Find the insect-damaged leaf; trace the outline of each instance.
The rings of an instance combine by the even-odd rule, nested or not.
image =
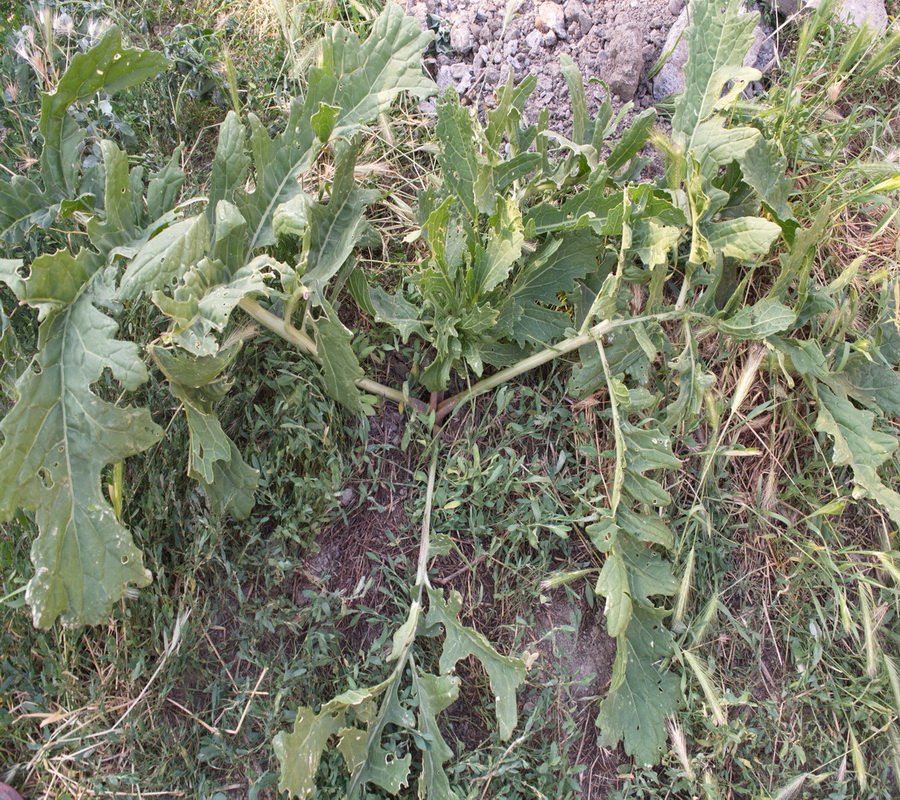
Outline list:
[[[680,693],[676,676],[661,669],[661,661],[671,654],[671,635],[662,622],[667,613],[651,609],[636,607],[626,632],[618,638],[618,651],[613,673],[611,690],[600,706],[597,722],[605,741],[612,745],[622,740],[626,753],[642,764],[656,764],[660,759],[666,739],[665,719],[678,708]]]
[[[900,525],[900,495],[884,483],[876,470],[893,456],[898,447],[897,437],[873,429],[875,415],[871,412],[858,409],[847,399],[838,396],[825,386],[819,385],[817,390],[819,399],[819,413],[815,426],[817,430],[828,434],[834,442],[833,461],[835,466],[850,466],[853,472],[856,497],[869,495],[884,508],[896,524]]]
[[[494,697],[501,738],[507,741],[516,725],[516,689],[525,680],[526,668],[523,660],[500,655],[482,634],[461,624],[457,618],[462,605],[461,595],[455,591],[451,592],[449,601],[445,603],[442,590],[428,589],[430,602],[426,620],[427,625],[443,624],[445,631],[445,644],[440,660],[440,672],[446,674],[450,673],[460,659],[472,654],[479,659],[487,672]]]
[[[49,627],[59,616],[66,625],[98,624],[104,621],[129,584],[148,585],[151,575],[142,565],[142,556],[101,490],[102,469],[153,446],[163,435],[146,410],[117,407],[94,394],[91,387],[108,368],[125,389],[134,390],[148,377],[134,344],[113,339],[118,325],[94,306],[94,299],[111,300],[97,257],[85,251],[73,258],[66,250],[36,259],[26,280],[15,271],[18,262],[0,262],[0,278],[25,303],[37,308],[43,320],[39,333],[40,351],[16,383],[17,403],[0,424],[4,439],[0,454],[0,519],[8,519],[20,508],[34,509],[40,534],[31,547],[35,573],[25,592],[37,627]]]
[[[323,751],[331,737],[344,729],[348,710],[358,708],[370,702],[384,692],[388,682],[384,682],[375,687],[345,692],[323,706],[317,715],[310,707],[300,707],[291,733],[281,732],[274,737],[273,744],[275,754],[281,765],[279,785],[279,791],[284,791],[301,800],[310,797],[315,790],[315,780]]]
[[[674,137],[688,150],[692,149],[694,132],[702,122],[712,115],[721,101],[723,89],[729,81],[740,83],[760,76],[757,70],[747,71],[743,66],[743,60],[754,40],[754,30],[759,18],[756,12],[743,14],[739,0],[728,0],[724,3],[714,0],[692,0],[690,7],[692,18],[688,38],[689,55],[685,69],[685,91],[675,100],[675,112],[672,123]]]

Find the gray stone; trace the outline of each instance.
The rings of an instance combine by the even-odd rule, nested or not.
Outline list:
[[[837,16],[843,21],[858,27],[865,25],[877,31],[885,31],[888,26],[888,16],[884,0],[842,0],[837,11]],[[806,0],[806,5],[816,9],[820,4],[820,0]]]
[[[552,31],[548,31],[542,35],[542,44],[544,47],[551,48],[556,44],[557,40],[557,35]]]
[[[676,15],[680,14],[683,9],[685,4],[685,0],[669,0],[668,5],[670,11],[672,15]]]
[[[535,28],[543,33],[552,32],[561,38],[566,38],[565,19],[565,14],[562,6],[559,5],[551,0],[544,0],[537,8],[535,19]]]
[[[581,0],[566,0],[563,9],[566,20],[569,22],[579,19],[580,15],[584,13],[584,9]]]
[[[846,23],[860,27],[865,24],[875,30],[882,32],[886,30],[889,22],[886,7],[884,0],[839,0],[837,7],[837,16]],[[782,16],[790,16],[804,9],[816,9],[820,4],[822,0],[768,0],[770,6],[777,10]]]
[[[688,18],[688,9],[685,8],[670,30],[662,49],[662,54],[671,53],[653,81],[652,93],[655,98],[660,100],[684,90],[684,71],[688,54],[687,36]],[[774,54],[774,47],[769,33],[758,23],[754,32],[754,41],[744,61],[745,66],[755,67],[764,73],[771,65]]]
[[[468,23],[461,21],[454,24],[451,29],[449,38],[451,47],[456,51],[462,55],[467,55],[474,49],[475,43],[475,38]]]
[[[543,35],[541,31],[535,29],[525,36],[525,43],[529,49],[536,49],[540,47],[543,37]]]
[[[450,65],[445,65],[440,67],[436,77],[436,84],[439,91],[445,90],[453,85],[453,79],[450,72]]]
[[[606,48],[610,61],[606,79],[611,93],[618,96],[625,103],[634,97],[643,69],[643,37],[638,27],[632,24],[613,30],[613,36]]]

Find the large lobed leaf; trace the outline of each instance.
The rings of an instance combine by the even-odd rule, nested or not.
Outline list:
[[[613,673],[611,690],[601,703],[597,720],[604,740],[611,744],[622,740],[626,753],[642,764],[656,764],[661,757],[666,738],[665,718],[677,710],[680,695],[677,676],[662,669],[662,661],[671,654],[671,635],[663,624],[666,612],[644,608],[636,608],[626,632],[618,637],[618,651]]]
[[[858,409],[847,398],[838,396],[827,387],[818,385],[819,411],[815,426],[817,430],[828,434],[834,442],[833,459],[834,466],[850,466],[853,472],[854,496],[869,496],[877,502],[887,511],[894,523],[900,525],[900,494],[886,485],[877,472],[878,468],[890,459],[898,448],[897,436],[874,430],[875,415],[871,412]]]
[[[23,279],[16,270],[18,262],[1,262],[0,277],[22,302],[37,308],[43,321],[39,333],[40,351],[16,384],[18,402],[0,424],[5,439],[0,450],[0,519],[9,519],[19,507],[33,509],[40,533],[31,548],[35,571],[26,591],[36,626],[49,627],[59,616],[67,626],[102,623],[130,584],[145,586],[152,576],[142,565],[142,556],[101,490],[101,475],[105,467],[151,447],[163,436],[145,409],[120,408],[96,396],[91,387],[107,368],[124,389],[133,390],[148,378],[135,344],[115,340],[116,323],[94,306],[94,299],[110,300],[99,258],[83,250],[76,258],[62,251],[35,259],[29,278]]]

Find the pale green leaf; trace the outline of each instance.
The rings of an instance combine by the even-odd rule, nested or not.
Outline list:
[[[438,116],[436,130],[436,140],[442,144],[438,157],[442,176],[447,189],[463,206],[471,219],[477,220],[479,211],[476,201],[475,183],[481,168],[488,169],[486,165],[480,165],[474,142],[473,123],[468,110],[460,104],[458,96],[452,91],[443,97],[438,107]]]
[[[629,127],[622,135],[611,151],[606,161],[606,166],[610,173],[614,173],[626,166],[640,151],[647,142],[649,138],[657,119],[657,113],[655,109],[649,108],[637,115]]]
[[[672,125],[674,138],[689,151],[693,148],[693,136],[699,125],[713,114],[721,99],[726,84],[746,74],[743,61],[754,40],[754,29],[759,19],[757,12],[742,14],[740,0],[692,0],[690,7],[691,23],[687,36],[689,56],[685,68],[685,90],[676,100]]]
[[[900,373],[885,364],[864,360],[843,372],[832,376],[831,380],[836,382],[846,391],[857,399],[869,405],[875,404],[888,416],[900,416]]]
[[[97,44],[87,52],[74,55],[55,90],[42,95],[39,129],[44,141],[41,166],[46,191],[61,197],[73,197],[79,162],[77,154],[83,134],[67,114],[73,104],[104,90],[110,94],[140,84],[168,67],[169,61],[160,53],[123,47],[120,30],[112,26]]]
[[[92,243],[102,252],[108,252],[114,248],[135,240],[140,236],[134,211],[127,154],[114,143],[108,140],[101,140],[100,145],[104,171],[104,191],[105,205],[102,219],[95,217],[87,222],[87,231]]]
[[[516,689],[525,680],[526,668],[523,660],[500,655],[482,634],[461,624],[458,617],[462,604],[461,595],[455,591],[451,592],[449,601],[445,603],[442,590],[428,588],[430,602],[426,620],[427,625],[443,624],[446,634],[444,647],[440,660],[440,672],[448,675],[460,659],[473,654],[482,663],[488,675],[495,703],[501,739],[509,739],[516,725]]]
[[[233,111],[229,111],[219,130],[217,147],[211,170],[207,209],[208,220],[212,225],[215,221],[214,215],[220,201],[234,202],[236,192],[244,187],[251,159],[245,153],[245,129],[238,117]]]
[[[142,587],[151,581],[138,550],[101,490],[101,475],[105,467],[151,447],[163,436],[145,409],[119,408],[94,394],[91,388],[107,368],[126,389],[134,389],[148,377],[134,344],[113,339],[118,325],[92,305],[95,298],[110,299],[100,283],[99,259],[89,253],[72,256],[65,251],[39,259],[31,277],[23,280],[14,270],[15,262],[0,262],[0,277],[24,302],[40,307],[44,317],[39,334],[40,351],[16,383],[17,402],[0,424],[4,439],[0,452],[0,519],[8,519],[20,508],[34,509],[40,534],[31,547],[35,573],[25,592],[37,627],[48,627],[60,616],[65,625],[99,624],[105,620],[130,583]]]
[[[514,201],[507,199],[499,200],[497,211],[492,220],[486,248],[479,251],[474,268],[476,283],[481,293],[487,294],[508,278],[512,268],[521,255],[524,242],[524,236],[521,212]]]
[[[760,340],[791,328],[796,320],[796,313],[792,310],[775,299],[768,298],[762,300],[751,306],[744,306],[728,320],[718,320],[716,324],[720,331],[734,338],[744,340]]]
[[[147,191],[147,214],[150,221],[157,220],[174,207],[177,198],[186,177],[180,166],[184,146],[179,145],[173,152],[169,162],[157,173],[151,177]]]
[[[746,261],[767,253],[771,246],[781,233],[781,227],[776,223],[757,217],[740,217],[713,223],[707,223],[700,226],[700,230],[706,238],[713,252],[722,252],[724,256]]]
[[[546,307],[559,305],[558,295],[573,292],[577,281],[596,270],[601,241],[590,231],[585,229],[564,234],[550,242],[528,260],[514,281],[500,310],[500,325],[508,329],[510,336],[521,344],[549,344],[560,338],[571,321],[565,316]]]
[[[825,386],[818,385],[819,411],[815,426],[818,431],[828,434],[834,442],[833,459],[834,466],[851,466],[855,486],[854,495],[858,497],[868,495],[883,507],[896,524],[900,524],[900,495],[883,482],[877,472],[878,468],[891,458],[898,448],[897,438],[893,435],[874,430],[875,415],[871,412],[858,409],[848,400],[838,396]]]
[[[766,206],[782,223],[794,220],[793,211],[788,201],[794,183],[787,175],[787,161],[778,151],[775,143],[760,136],[738,159],[744,179],[755,191]]]
[[[281,773],[279,783],[279,791],[288,792],[290,796],[304,800],[312,795],[315,790],[315,781],[322,754],[330,738],[342,729],[347,707],[339,705],[329,708],[330,704],[317,715],[309,707],[301,707],[298,711],[292,733],[279,732],[273,739],[273,747],[275,754],[281,765]]]
[[[411,335],[426,336],[425,326],[419,318],[420,313],[418,309],[398,294],[390,295],[379,287],[370,287],[369,292],[369,299],[377,320],[388,324],[397,329],[405,343]]]
[[[47,206],[51,203],[41,189],[29,178],[18,174],[9,179],[0,179],[0,238],[13,244],[19,244],[23,239],[25,234],[35,225],[45,228],[49,227],[55,217],[55,211]]]
[[[417,19],[405,15],[400,5],[387,2],[383,11],[375,20],[365,41],[361,43],[354,33],[338,26],[333,27],[326,39],[319,72],[311,70],[309,78],[310,96],[342,109],[331,138],[351,136],[360,128],[389,110],[398,96],[404,91],[421,100],[437,91],[435,85],[422,69],[422,53],[433,38],[433,33],[423,30]],[[336,87],[331,91],[331,78],[336,78]]]
[[[607,632],[612,636],[618,636],[626,630],[632,615],[632,604],[627,567],[620,552],[613,548],[606,560],[598,578],[595,588],[595,593],[607,598],[604,609],[606,620]]]
[[[196,358],[179,351],[175,351],[156,345],[151,345],[149,349],[154,360],[169,380],[186,387],[195,389],[203,387],[218,379],[236,357],[241,349],[240,343],[236,343],[213,355]]]
[[[561,70],[569,91],[572,110],[573,130],[572,137],[575,144],[586,144],[588,140],[588,125],[589,121],[586,96],[581,73],[571,56],[563,52],[560,56]],[[614,166],[610,168],[611,172],[615,170]]]
[[[337,106],[330,105],[320,101],[317,111],[310,117],[310,125],[317,138],[322,142],[327,142],[331,136],[340,114],[341,108]]]
[[[701,174],[708,180],[715,179],[720,168],[736,160],[742,162],[746,153],[765,140],[758,130],[748,126],[726,127],[724,118],[715,116],[699,124],[692,137],[692,155],[699,165]]]
[[[293,104],[284,131],[271,140],[262,122],[250,114],[251,140],[256,181],[253,192],[239,194],[236,201],[250,227],[247,255],[257,248],[273,244],[272,216],[276,208],[301,190],[296,178],[312,166],[321,146],[311,126],[311,120],[323,103],[341,109],[330,139],[347,138],[388,110],[401,92],[409,92],[418,97],[423,97],[433,92],[434,84],[423,72],[421,54],[433,35],[423,32],[417,20],[405,16],[397,4],[389,3],[372,25],[368,38],[362,43],[353,32],[336,25],[331,28],[323,44],[319,64],[309,70],[305,102]]]
[[[315,202],[304,192],[300,192],[289,200],[279,205],[275,210],[273,217],[273,229],[276,237],[291,235],[302,237],[306,233],[309,222],[309,212]]]
[[[677,677],[662,668],[662,662],[671,654],[671,635],[661,622],[667,613],[651,609],[635,607],[627,631],[619,639],[618,647],[625,653],[621,659],[624,669],[620,684],[613,689],[601,703],[597,720],[604,740],[611,745],[622,741],[625,752],[641,764],[655,764],[661,759],[666,739],[665,719],[678,708],[680,694]]]
[[[315,336],[319,356],[321,360],[326,391],[335,400],[356,413],[364,413],[366,409],[360,391],[356,385],[356,381],[363,379],[364,375],[352,346],[352,334],[340,321],[331,306],[326,303],[324,307],[326,314],[315,322]]]
[[[203,214],[177,223],[163,230],[143,245],[127,267],[119,287],[120,298],[131,301],[143,292],[148,294],[176,284],[190,268],[202,259],[209,249],[209,227]]]
[[[458,800],[458,795],[452,790],[443,765],[454,756],[453,752],[445,740],[437,722],[437,715],[448,707],[457,699],[459,692],[459,677],[447,675],[433,675],[414,670],[413,677],[419,707],[418,714],[419,735],[425,740],[425,748],[422,752],[422,769],[419,781],[418,797],[430,800]]]
[[[692,336],[680,356],[668,365],[679,373],[678,384],[678,395],[675,401],[668,406],[666,411],[665,426],[670,429],[679,424],[683,424],[688,431],[695,429],[702,421],[700,414],[705,394],[716,384],[716,378],[714,374],[705,370],[699,358],[695,341]]]
[[[364,210],[370,198],[370,193],[360,191],[355,185],[354,170],[358,153],[358,144],[344,148],[337,163],[329,200],[326,206],[315,202],[307,210],[308,231],[307,264],[303,282],[315,296],[321,297],[327,284],[337,273],[351,254],[365,226]]]

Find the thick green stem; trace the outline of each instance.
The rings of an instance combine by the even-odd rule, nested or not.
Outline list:
[[[436,436],[432,443],[433,450],[429,468],[423,517],[417,568],[417,575],[415,584],[421,598],[422,587],[429,587],[427,572],[427,566],[430,548],[430,530],[434,491],[439,451],[440,439]]]
[[[679,310],[660,314],[617,320],[605,320],[593,326],[583,334],[566,339],[480,381],[464,391],[440,403],[435,413],[435,424],[439,423],[461,404],[556,358],[574,351],[617,328],[648,321],[659,321],[687,316],[691,313]],[[240,306],[245,312],[262,325],[316,360],[320,360],[315,342],[307,335],[287,324],[283,319],[265,309],[257,302],[249,297],[240,301]],[[405,396],[402,392],[369,379],[356,380],[356,385],[365,392],[383,397],[400,405],[407,405],[426,415],[430,409],[428,405],[417,399]]]
[[[574,351],[616,328],[646,321],[659,321],[684,316],[684,312],[675,312],[618,320],[605,320],[593,326],[585,333],[562,341],[531,356],[478,382],[466,390],[442,402],[438,408],[435,422],[440,422],[459,405],[508,381],[556,358]]]
[[[250,298],[244,298],[240,303],[240,307],[255,320],[272,332],[318,361],[319,359],[317,347],[314,341],[307,335],[287,324],[283,319],[265,309],[257,302]],[[417,399],[406,397],[401,391],[388,387],[369,379],[361,379],[354,382],[362,391],[383,397],[400,405],[407,404],[411,406],[421,413],[428,413],[428,406]]]

